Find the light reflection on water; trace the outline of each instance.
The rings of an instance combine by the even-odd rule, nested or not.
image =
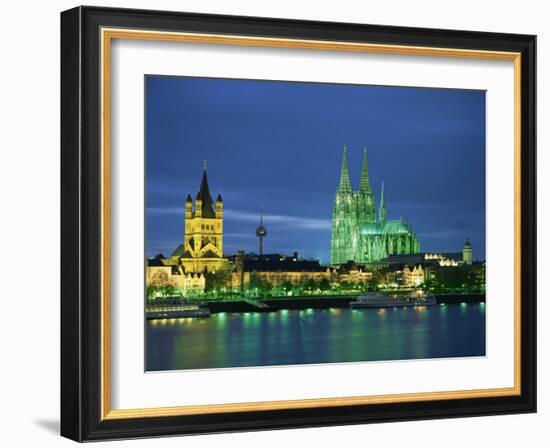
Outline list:
[[[485,306],[477,304],[458,304],[428,307],[357,310],[332,308],[327,310],[285,310],[267,313],[224,313],[214,314],[207,318],[185,318],[152,320],[147,322],[147,370],[162,370],[233,367],[409,359],[469,356],[485,356]]]

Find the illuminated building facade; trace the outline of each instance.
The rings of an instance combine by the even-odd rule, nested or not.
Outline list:
[[[223,259],[223,201],[219,193],[215,203],[210,195],[205,162],[200,188],[193,202],[189,193],[185,202],[185,226],[183,247],[179,247],[179,252],[172,255],[180,258],[180,262],[186,273],[198,273],[213,272],[227,266],[227,259]]]
[[[335,269],[321,266],[318,260],[308,260],[299,258],[297,251],[291,256],[279,254],[265,254],[261,255],[238,252],[236,256],[232,257],[235,268],[232,273],[231,284],[233,288],[239,288],[243,289],[260,286],[279,287],[285,285],[294,286],[303,285],[309,281],[319,282],[325,280],[328,282],[335,280],[337,273]]]
[[[377,213],[375,199],[370,185],[366,149],[364,149],[359,190],[353,191],[351,185],[348,168],[346,147],[344,146],[343,158],[339,185],[335,197],[333,209],[331,247],[331,264],[338,265],[351,261],[362,263],[375,262],[394,254],[405,254],[418,253],[420,249],[419,241],[408,224],[401,219],[397,220],[387,220],[387,213],[384,200],[384,187],[383,183],[377,220]]]
[[[417,287],[423,284],[425,280],[425,274],[422,265],[415,266],[411,269],[408,265],[405,265],[402,272],[403,278],[403,285],[408,286]]]
[[[175,288],[175,290],[171,290],[172,294],[186,296],[204,292],[206,283],[206,277],[201,273],[184,273],[181,266],[170,264],[171,260],[162,259],[159,256],[148,260],[148,265],[146,269],[146,285],[157,289],[156,293],[152,290],[150,298],[154,298],[155,294],[162,296],[162,289],[169,287]]]

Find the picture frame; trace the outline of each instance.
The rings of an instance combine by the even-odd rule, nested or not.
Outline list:
[[[305,427],[536,412],[536,36],[525,35],[354,24],[91,7],[78,7],[61,13],[61,435],[77,441],[82,441]],[[509,292],[514,304],[514,387],[364,396],[354,396],[199,405],[120,409],[112,409],[110,322],[111,311],[110,290],[111,285],[110,250],[116,236],[110,232],[112,207],[110,188],[112,180],[111,157],[111,45],[116,39],[197,43],[203,45],[235,45],[243,47],[296,49],[357,54],[388,54],[480,60],[512,61],[514,68],[514,131],[514,199],[514,252],[509,255],[514,264],[514,290]]]

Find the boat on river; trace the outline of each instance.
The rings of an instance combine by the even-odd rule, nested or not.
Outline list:
[[[361,296],[355,300],[350,302],[350,306],[352,309],[375,308],[400,307],[432,306],[437,304],[436,298],[431,294],[426,294],[421,291],[412,291],[405,293],[372,293]]]
[[[204,304],[163,304],[161,305],[147,305],[145,309],[146,319],[184,318],[191,317],[208,317],[210,314],[210,310],[208,306]]]

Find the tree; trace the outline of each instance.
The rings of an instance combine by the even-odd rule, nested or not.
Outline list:
[[[167,286],[170,282],[169,276],[167,272],[163,270],[159,270],[154,273],[151,278],[149,284],[152,286],[160,288]]]
[[[153,299],[159,295],[161,294],[160,289],[159,287],[150,285],[147,285],[146,288],[146,298],[149,300]]]
[[[172,297],[178,295],[178,288],[176,288],[173,284],[169,283],[163,287],[163,293],[164,297]]]
[[[453,292],[464,293],[485,291],[485,282],[484,267],[481,263],[476,265],[466,265],[441,267],[435,271],[433,281],[427,284],[431,286],[432,292]]]
[[[178,295],[179,291],[172,282],[168,273],[164,270],[158,270],[151,277],[146,289],[146,298],[152,299],[159,296],[163,297],[172,296]]]
[[[319,289],[322,291],[327,291],[331,289],[331,285],[329,280],[325,278],[323,278],[319,283]]]
[[[304,284],[304,289],[308,291],[310,293],[317,288],[318,283],[313,279],[311,277],[309,280],[308,278]]]
[[[265,276],[260,273],[256,272],[252,272],[250,278],[250,287],[257,290],[262,295],[268,295],[272,290],[274,286]]]
[[[205,291],[208,292],[216,291],[218,294],[222,288],[231,289],[231,271],[228,269],[221,269],[216,271],[208,272],[205,274],[206,278],[205,285]]]

